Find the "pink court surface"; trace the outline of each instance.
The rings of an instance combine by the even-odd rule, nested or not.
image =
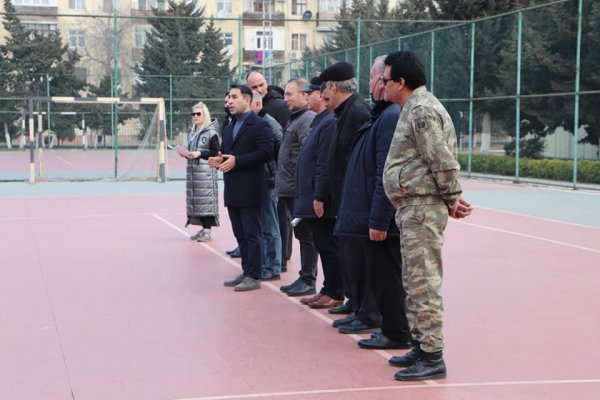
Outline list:
[[[221,284],[240,272],[239,261],[224,254],[235,245],[225,208],[221,208],[221,226],[213,231],[213,242],[202,244],[187,239],[194,230],[185,228],[184,182],[154,183],[0,183],[0,350],[0,400],[103,400],[314,399],[515,400],[562,399],[595,400],[600,399],[600,192],[549,189],[464,179],[465,196],[477,209],[467,220],[451,221],[446,231],[444,291],[447,379],[414,383],[394,382],[396,368],[389,366],[386,359],[403,351],[370,351],[357,348],[358,335],[341,335],[331,327],[332,316],[325,311],[313,311],[280,293],[279,286],[295,280],[300,265],[297,246],[281,282],[264,283],[261,290],[238,294]]]

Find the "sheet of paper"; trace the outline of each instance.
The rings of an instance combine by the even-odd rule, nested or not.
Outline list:
[[[178,145],[174,147],[175,152],[176,151],[182,156],[186,158],[191,158],[191,153],[184,147],[180,145]]]

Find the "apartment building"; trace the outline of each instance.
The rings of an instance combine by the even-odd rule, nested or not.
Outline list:
[[[332,40],[332,33],[342,0],[197,0],[198,7],[204,7],[204,17],[214,17],[216,26],[220,28],[223,42],[230,58],[232,67],[240,65],[242,74],[251,69],[270,68],[273,64],[291,63],[287,75],[295,63],[299,64],[307,47],[318,48],[325,42]],[[164,9],[168,3],[164,0],[12,0],[24,24],[34,31],[44,34],[58,30],[69,47],[78,51],[82,58],[77,73],[92,83],[96,83],[113,69],[114,51],[114,29],[113,8],[122,18],[117,18],[117,38],[118,68],[122,88],[131,94],[133,78],[132,67],[143,57],[143,49],[150,26],[143,17],[152,14],[152,8]],[[281,70],[271,79],[279,81],[289,78]],[[0,30],[0,40],[4,35]]]

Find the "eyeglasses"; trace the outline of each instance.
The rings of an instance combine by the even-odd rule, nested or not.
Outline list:
[[[380,75],[380,80],[381,80],[384,86],[386,86],[389,81],[395,81],[391,78],[386,78],[382,75],[381,77]]]
[[[202,113],[200,112],[193,112],[189,114],[192,116],[202,116]]]

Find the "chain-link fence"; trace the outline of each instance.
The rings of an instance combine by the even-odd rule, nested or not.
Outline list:
[[[600,4],[592,0],[560,0],[546,4],[479,20],[462,23],[443,21],[350,21],[356,46],[332,53],[311,50],[298,60],[298,46],[315,44],[309,32],[306,43],[300,44],[301,36],[292,36],[292,47],[277,42],[277,35],[268,33],[280,29],[288,33],[300,29],[310,32],[337,25],[332,19],[293,20],[274,14],[269,20],[219,19],[221,33],[213,34],[220,41],[218,46],[204,46],[196,40],[180,43],[164,36],[161,42],[153,41],[152,30],[190,32],[189,40],[198,30],[211,35],[210,21],[204,18],[155,16],[150,12],[99,13],[74,15],[54,14],[54,29],[60,31],[67,45],[78,52],[80,58],[69,71],[33,70],[20,76],[22,84],[12,91],[5,84],[0,94],[0,119],[5,122],[0,140],[1,180],[23,179],[28,174],[27,157],[22,152],[25,128],[23,114],[26,99],[35,96],[72,96],[83,95],[136,97],[147,96],[164,98],[166,110],[166,135],[171,144],[183,144],[190,127],[189,111],[196,102],[205,101],[213,117],[223,118],[223,96],[230,84],[243,81],[248,70],[259,69],[271,84],[284,85],[288,79],[299,76],[310,78],[338,60],[355,64],[360,95],[369,98],[370,63],[378,56],[400,50],[411,50],[420,56],[426,67],[429,88],[447,107],[455,124],[464,172],[510,176],[515,179],[540,178],[566,182],[576,186],[587,183],[600,183],[600,152],[598,146],[600,124]],[[94,147],[116,152],[116,146],[138,148],[149,117],[140,109],[125,109],[114,106],[98,111],[70,105],[39,104],[39,113],[43,116],[42,140],[54,137],[53,149],[82,149],[84,119]],[[392,25],[404,33],[379,42],[365,43],[373,30],[391,31]],[[213,66],[211,49],[230,62],[226,71]],[[18,11],[20,19],[30,24],[41,16]],[[182,178],[184,173],[170,164],[167,178]],[[253,50],[266,45],[287,50]],[[120,176],[120,172],[107,168],[112,178]],[[202,62],[191,56],[199,52],[204,55]],[[76,79],[82,80],[86,85],[77,86]],[[55,179],[72,179],[58,174]]]

